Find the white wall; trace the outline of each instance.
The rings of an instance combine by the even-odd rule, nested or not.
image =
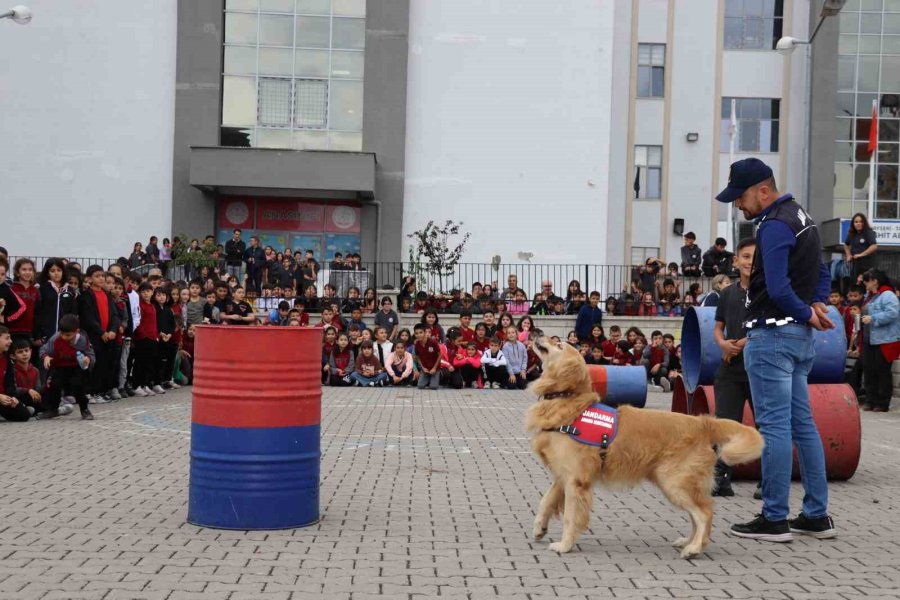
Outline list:
[[[482,262],[499,253],[504,263],[520,262],[519,253],[532,253],[532,263],[605,263],[611,104],[614,3],[567,0],[551,3],[512,3],[501,0],[455,0],[451,2],[410,2],[406,168],[403,233],[418,229],[429,220],[461,219],[473,236],[462,261]]]
[[[7,20],[0,21],[0,56],[6,57],[0,79],[0,164],[4,165],[0,196],[4,216],[0,222],[0,243],[13,255],[115,257],[128,253],[134,240],[146,241],[150,235],[170,235],[176,34],[176,0],[137,3],[118,0],[28,0],[35,15],[31,24],[22,27]]]
[[[685,231],[696,232],[698,244],[704,247],[711,245],[708,240],[711,216],[711,205],[718,190],[712,191],[713,160],[720,140],[714,138],[719,102],[716,96],[716,33],[720,19],[717,0],[694,0],[690,2],[679,2],[674,13],[672,49],[670,59],[671,71],[671,108],[669,126],[668,179],[668,207],[666,221],[662,225],[666,242],[663,252],[668,261],[680,262],[680,249],[683,244],[682,238],[671,233],[674,218],[685,219]],[[686,142],[686,133],[699,133],[697,142]]]

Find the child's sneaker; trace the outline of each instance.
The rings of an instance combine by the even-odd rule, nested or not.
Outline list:
[[[660,381],[660,386],[664,392],[671,392],[672,388],[671,383],[669,379],[664,377]]]
[[[59,416],[63,416],[71,414],[74,410],[74,406],[70,404],[61,404],[58,410]]]
[[[84,420],[94,420],[94,417],[90,410],[86,408],[85,409],[81,411],[81,419]]]
[[[165,389],[158,384],[151,388],[154,393],[160,395],[165,394]]]
[[[118,389],[114,388],[110,390],[109,394],[110,400],[115,401],[121,400],[122,399],[122,395],[120,393]]]
[[[181,388],[182,386],[178,384],[172,380],[171,379],[168,383],[171,389],[175,389],[176,390]]]
[[[108,400],[103,397],[104,396],[98,395],[94,395],[96,396],[88,396],[89,404],[104,404],[108,403]]]
[[[143,386],[141,389],[143,390],[146,396],[153,396],[158,395],[148,386]]]
[[[146,397],[150,395],[144,388],[140,387],[139,387],[134,390],[134,396],[141,397]]]
[[[62,399],[62,403],[71,406],[75,405],[77,403],[75,398],[72,396],[63,396]]]

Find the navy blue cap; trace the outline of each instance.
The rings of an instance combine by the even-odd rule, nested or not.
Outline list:
[[[727,187],[715,197],[719,202],[730,203],[738,199],[747,189],[764,181],[774,176],[771,168],[762,161],[756,158],[748,158],[731,163]]]

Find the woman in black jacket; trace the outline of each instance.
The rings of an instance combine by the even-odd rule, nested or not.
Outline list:
[[[58,331],[59,318],[67,314],[77,315],[76,293],[63,281],[65,266],[61,258],[51,258],[46,261],[38,281],[40,298],[37,304],[34,322],[34,340],[44,343]]]

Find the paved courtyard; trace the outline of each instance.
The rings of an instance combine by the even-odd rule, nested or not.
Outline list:
[[[765,598],[816,599],[900,596],[900,413],[863,414],[864,441],[861,466],[852,481],[831,485],[832,507],[841,537],[825,541],[798,539],[788,546],[741,540],[724,534],[727,524],[756,514],[752,483],[737,484],[738,497],[718,501],[711,546],[701,558],[682,561],[669,543],[689,531],[688,518],[668,505],[649,485],[625,494],[599,490],[590,528],[571,555],[558,556],[547,548],[561,533],[558,520],[545,541],[530,540],[531,520],[549,478],[530,453],[521,426],[523,411],[533,399],[521,392],[326,389],[323,399],[321,522],[305,529],[267,532],[222,531],[186,525],[189,454],[190,388],[151,399],[134,399],[95,408],[97,420],[89,424],[72,416],[49,422],[20,424],[0,423],[0,598],[176,599],[183,598],[263,599],[464,598]],[[651,407],[667,409],[669,396],[651,393]],[[802,491],[795,485],[791,504],[797,509]]]

